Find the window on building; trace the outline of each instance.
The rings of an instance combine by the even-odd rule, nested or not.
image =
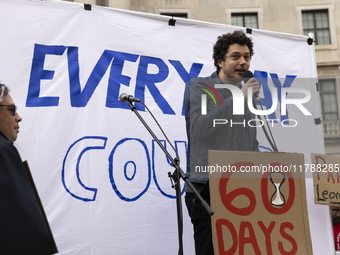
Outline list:
[[[103,6],[108,6],[108,1],[106,0],[96,0],[96,5]]]
[[[338,114],[337,97],[336,92],[336,86],[335,79],[327,79],[325,80],[319,80],[320,86],[320,96],[322,112],[323,120],[327,121],[328,120],[337,120],[339,119]]]
[[[236,26],[240,26],[244,27],[257,29],[258,27],[258,18],[257,13],[232,13],[231,16],[232,25]]]
[[[308,36],[309,32],[314,34],[315,44],[318,45],[324,45],[331,44],[330,32],[329,21],[328,10],[317,10],[313,11],[303,11],[302,14],[303,29],[304,35]]]
[[[188,18],[188,14],[186,13],[172,13],[162,12],[159,14],[173,17],[185,18]]]

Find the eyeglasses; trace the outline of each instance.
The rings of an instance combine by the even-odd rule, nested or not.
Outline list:
[[[9,109],[7,110],[11,111],[12,115],[15,116],[17,112],[17,106],[13,105],[0,105],[0,107],[3,106],[9,107]]]

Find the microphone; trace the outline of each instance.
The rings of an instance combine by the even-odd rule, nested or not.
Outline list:
[[[127,102],[131,103],[132,102],[141,102],[141,100],[125,93],[122,93],[121,95],[120,93],[119,100],[120,101],[124,103]]]
[[[254,77],[253,73],[251,71],[247,70],[245,70],[242,75],[242,78],[245,84],[249,79],[250,79]],[[256,100],[257,100],[260,104],[261,100],[259,96],[257,92],[255,95]]]

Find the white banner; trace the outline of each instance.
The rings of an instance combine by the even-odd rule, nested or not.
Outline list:
[[[219,35],[243,28],[178,19],[174,27],[169,25],[167,17],[92,6],[92,10],[84,10],[84,5],[76,3],[15,0],[0,0],[0,81],[10,87],[12,96],[23,119],[16,145],[23,159],[27,159],[49,220],[60,254],[80,255],[93,254],[177,254],[178,240],[175,194],[167,174],[174,171],[159,147],[127,104],[117,100],[122,92],[132,95],[145,102],[179,152],[181,167],[185,172],[187,143],[183,110],[183,95],[186,83],[193,77],[208,76],[215,70],[212,58],[212,47]],[[255,54],[250,67],[256,77],[266,80],[261,83],[261,96],[265,109],[271,106],[272,100],[271,92],[275,86],[280,94],[281,88],[298,87],[308,89],[312,98],[302,105],[312,114],[307,116],[294,103],[287,106],[288,115],[282,115],[280,111],[281,100],[270,118],[275,120],[269,123],[279,151],[304,153],[306,163],[310,163],[310,153],[324,153],[321,125],[316,125],[313,120],[320,117],[315,81],[310,79],[297,82],[299,78],[314,78],[316,74],[313,46],[307,44],[307,37],[277,34],[265,31],[252,30]],[[307,180],[308,205],[314,254],[330,254],[333,250],[331,224],[327,206],[314,205],[312,179]],[[194,254],[193,233],[186,207],[183,202],[184,226],[184,254]],[[161,140],[166,140],[142,104],[135,103],[137,110]],[[271,149],[259,126],[258,133],[261,149],[267,152]],[[167,142],[163,142],[171,155],[176,156]]]

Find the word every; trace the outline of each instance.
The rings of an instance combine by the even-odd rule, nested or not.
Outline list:
[[[90,74],[85,86],[81,86],[79,77],[80,69],[78,51],[78,47],[66,46],[55,46],[35,44],[26,104],[26,107],[48,107],[59,106],[59,96],[40,96],[41,84],[43,81],[47,85],[45,80],[53,80],[55,71],[44,69],[46,57],[53,60],[54,64],[62,65],[66,61],[68,69],[70,100],[72,107],[86,107],[95,90],[109,67],[111,66],[108,82],[106,102],[106,107],[111,108],[118,108],[129,109],[128,105],[118,101],[121,84],[130,87],[131,77],[123,74],[123,68],[131,64],[125,64],[128,62],[136,63],[139,58],[137,72],[135,76],[135,97],[144,101],[146,87],[156,103],[164,114],[175,114],[175,112],[165,98],[160,92],[156,85],[165,81],[168,77],[170,72],[169,67],[163,59],[159,58],[109,50],[104,51]],[[184,85],[188,83],[190,79],[197,77],[202,70],[203,64],[194,62],[188,72],[179,60],[168,60],[168,61],[183,81]],[[158,69],[158,73],[149,73],[148,69],[151,65],[153,69]],[[141,104],[136,104],[137,110],[145,110],[145,107]],[[184,109],[181,114],[184,115]],[[66,56],[63,55],[66,51]]]

